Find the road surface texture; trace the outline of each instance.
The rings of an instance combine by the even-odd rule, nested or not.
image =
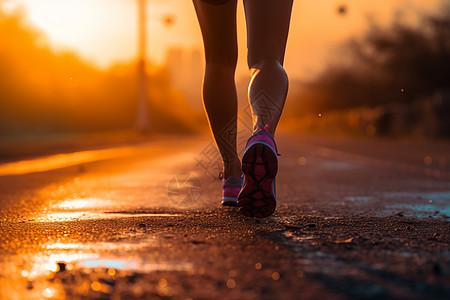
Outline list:
[[[217,153],[208,139],[203,137],[169,138],[115,148],[58,155],[0,165],[0,299],[450,299],[450,144],[445,142],[421,142],[380,139],[317,137],[280,133],[278,137],[280,156],[277,182],[278,208],[271,218],[259,220],[245,218],[235,209],[220,207],[221,181],[216,178],[219,171]]]

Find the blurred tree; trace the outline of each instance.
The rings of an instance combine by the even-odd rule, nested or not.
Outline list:
[[[0,9],[0,35],[2,40],[0,44],[0,134],[14,134],[41,131],[45,132],[90,131],[123,129],[132,128],[137,107],[136,62],[115,66],[105,71],[99,70],[80,60],[75,53],[56,53],[48,47],[44,35],[26,25],[24,14],[18,13],[7,14]],[[153,116],[164,115],[164,122],[155,121],[150,124],[153,131],[159,132],[190,131],[197,127],[195,113],[190,110],[183,97],[172,90],[169,80],[162,69],[149,75],[148,80],[159,84],[153,84],[148,92]],[[175,105],[167,105],[163,103],[172,103]],[[158,100],[162,103],[152,103]]]
[[[450,6],[444,4],[439,13],[423,17],[419,26],[415,27],[405,24],[398,20],[389,28],[382,28],[372,23],[370,30],[361,38],[348,41],[337,53],[335,62],[329,64],[325,71],[314,80],[302,85],[301,92],[293,96],[299,98],[297,113],[316,112],[360,106],[375,106],[388,103],[397,102],[409,103],[416,99],[429,96],[438,90],[450,90]]]

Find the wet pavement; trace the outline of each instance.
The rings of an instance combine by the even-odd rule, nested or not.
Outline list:
[[[277,181],[278,209],[274,216],[263,220],[247,219],[234,209],[220,207],[221,183],[217,178],[220,169],[214,149],[208,138],[163,139],[138,145],[52,156],[0,165],[0,299],[333,299],[449,299],[450,292],[450,143],[304,136],[285,133],[279,135],[280,166]]]

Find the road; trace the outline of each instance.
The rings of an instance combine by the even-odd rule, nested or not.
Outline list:
[[[219,170],[216,151],[207,137],[168,138],[114,148],[58,155],[0,165],[0,299],[450,299],[450,143],[403,140],[313,136],[280,133],[278,139],[280,155],[277,182],[277,211],[272,217],[261,220],[247,219],[234,209],[220,207],[221,183],[217,178]]]

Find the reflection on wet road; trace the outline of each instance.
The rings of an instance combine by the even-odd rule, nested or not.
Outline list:
[[[100,160],[104,160],[132,155],[136,153],[136,149],[131,147],[120,147],[116,148],[99,150],[84,151],[73,153],[53,155],[40,158],[8,163],[0,165],[0,176],[13,175],[20,175],[38,172],[43,172],[66,167],[87,163]]]
[[[281,134],[279,140],[281,156],[277,191],[278,211],[273,217],[258,222],[244,218],[236,210],[220,208],[221,182],[215,178],[217,162],[214,155],[199,162],[209,144],[205,140],[187,139],[181,151],[176,140],[59,155],[0,165],[0,258],[0,299],[64,299],[97,298],[103,299],[166,298],[185,299],[226,297],[230,299],[258,299],[262,297],[293,299],[301,292],[308,298],[346,299],[356,297],[420,297],[430,295],[435,298],[446,298],[450,291],[442,285],[450,273],[449,233],[450,199],[449,170],[443,162],[450,158],[440,145],[426,151],[406,145],[387,147],[377,153],[371,141],[350,140],[334,144],[327,140],[303,138]],[[414,276],[417,272],[427,275],[426,279]],[[406,156],[402,147],[410,149]]]

